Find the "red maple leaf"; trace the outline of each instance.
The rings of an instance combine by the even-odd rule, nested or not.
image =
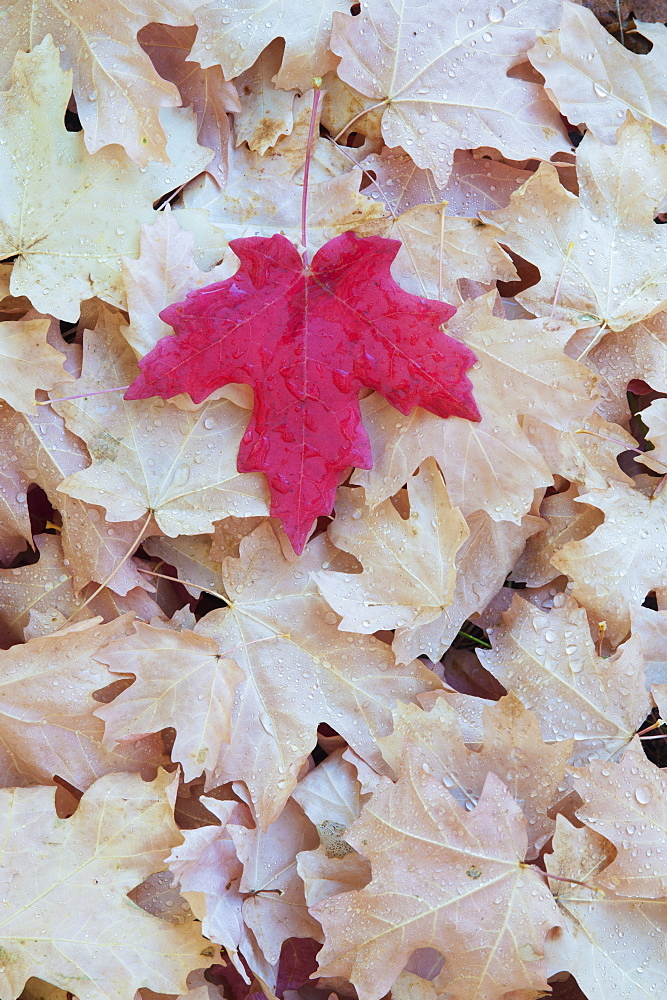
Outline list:
[[[164,337],[139,364],[141,371],[124,398],[170,397],[187,391],[196,404],[227,383],[246,383],[254,389],[254,410],[237,456],[239,472],[258,470],[266,473],[271,493],[271,515],[280,518],[296,552],[301,552],[316,517],[331,512],[341,472],[351,466],[367,469],[372,465],[370,445],[359,414],[359,389],[374,388],[405,415],[418,405],[438,415],[480,419],[465,372],[477,360],[469,349],[442,332],[440,326],[456,312],[453,306],[406,293],[392,279],[389,269],[401,243],[376,236],[361,238],[348,231],[324,244],[306,270],[294,245],[282,235],[236,239],[229,244],[242,262],[235,276],[188,294],[185,301],[169,306],[159,314],[178,334]]]

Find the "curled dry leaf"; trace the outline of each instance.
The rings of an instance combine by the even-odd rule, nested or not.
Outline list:
[[[294,126],[295,92],[272,87],[270,82],[280,68],[285,48],[280,39],[275,39],[265,48],[251,67],[238,76],[237,82],[240,99],[240,108],[234,117],[235,142],[238,147],[244,141],[251,150],[263,156],[277,141],[281,136],[290,134]]]
[[[228,180],[223,192],[203,178],[188,186],[182,198],[186,209],[206,209],[219,234],[218,247],[224,247],[234,238],[252,235],[270,237],[278,231],[300,246],[304,164],[313,100],[312,90],[301,99],[292,97],[294,108],[294,124],[288,135],[280,137],[263,156],[241,144],[229,150]],[[377,231],[377,221],[387,217],[385,207],[359,192],[363,173],[343,154],[324,138],[314,142],[308,197],[308,241],[311,249],[317,249],[330,239],[350,230],[363,236]]]
[[[161,77],[177,85],[183,107],[192,107],[197,116],[197,140],[201,146],[211,149],[213,156],[206,169],[221,187],[225,184],[227,171],[226,156],[229,134],[228,112],[237,112],[241,110],[237,92],[233,83],[225,81],[220,66],[213,66],[204,70],[188,57],[197,33],[196,26],[174,26],[163,23],[151,23],[140,32],[139,39],[141,46],[148,54]]]
[[[645,685],[640,642],[635,636],[605,660],[596,655],[584,608],[580,608],[573,599],[557,594],[553,600],[553,609],[547,614],[516,595],[503,620],[503,626],[489,630],[493,650],[479,650],[478,655],[484,666],[535,713],[545,740],[574,739],[573,761],[582,764],[594,757],[613,758],[627,745],[652,708]]]
[[[0,934],[4,966],[0,974],[4,996],[17,999],[27,978],[39,974],[66,991],[76,990],[81,1000],[123,1000],[146,982],[159,991],[178,994],[185,989],[185,978],[190,969],[207,965],[206,943],[195,923],[176,925],[151,916],[126,898],[128,891],[163,866],[167,852],[182,840],[174,821],[169,790],[176,776],[161,772],[153,783],[145,783],[137,775],[113,774],[100,778],[83,796],[73,817],[65,821],[56,817],[53,788],[0,789],[3,805],[1,870],[6,887]],[[79,919],[85,901],[86,921]]]
[[[167,146],[169,164],[153,162],[141,169],[128,160],[124,151],[116,146],[90,155],[84,145],[83,134],[65,130],[64,116],[71,92],[71,73],[60,70],[58,49],[49,36],[29,53],[17,53],[11,88],[0,95],[0,174],[5,194],[0,211],[1,222],[0,257],[16,256],[9,284],[13,295],[27,295],[37,310],[74,322],[78,321],[80,302],[94,295],[119,306],[124,300],[120,269],[120,256],[137,254],[140,225],[153,220],[153,201],[201,171],[210,159],[210,151],[196,144],[194,114],[186,109],[161,112],[169,135]],[[74,240],[77,245],[76,257],[70,252]],[[30,171],[23,170],[28,156]]]

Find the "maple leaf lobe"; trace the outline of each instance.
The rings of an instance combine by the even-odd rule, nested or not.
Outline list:
[[[466,371],[477,360],[470,350],[439,329],[456,311],[449,304],[412,295],[397,286],[389,270],[401,243],[378,236],[360,238],[348,231],[324,244],[306,270],[294,245],[282,235],[236,239],[229,244],[242,262],[233,277],[196,291],[159,314],[178,334],[166,337],[139,363],[141,371],[124,398],[170,397],[186,391],[197,404],[228,383],[248,383],[256,393],[252,416],[238,452],[238,468],[240,472],[261,471],[267,476],[272,496],[271,515],[280,518],[296,552],[301,552],[316,516],[330,513],[341,474],[347,467],[371,468],[372,462],[369,440],[361,422],[358,394],[361,387],[375,389],[404,414],[418,405],[437,415],[480,420]]]

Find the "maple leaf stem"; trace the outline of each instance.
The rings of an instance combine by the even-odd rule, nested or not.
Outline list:
[[[635,452],[640,454],[644,454],[646,453],[637,447],[630,447],[625,443],[613,437],[582,428],[581,428],[574,431],[575,434],[586,434],[591,436],[595,436],[615,444],[627,451]]]
[[[589,344],[587,345],[576,359],[576,361],[580,361],[589,351],[593,349],[601,339],[607,329],[607,325],[605,321],[600,328]]]
[[[227,597],[209,588],[200,586],[191,581],[155,571],[138,567],[138,572],[179,583],[185,586],[190,586],[198,590],[202,593],[207,593],[221,600],[227,605],[229,602]]]
[[[574,248],[574,241],[569,242],[566,255],[558,281],[555,292],[550,316],[550,320],[553,321],[557,304],[560,294],[564,275],[572,253]]]
[[[55,402],[68,401],[111,392],[124,391],[129,388],[129,385],[121,387],[117,387],[99,390],[94,391],[68,397],[63,397],[41,401],[37,401],[37,405],[49,405]]]
[[[646,734],[659,727],[666,724],[660,717],[656,722],[644,729],[636,733],[637,736],[642,737]],[[657,737],[650,737],[653,738],[659,738]]]
[[[655,498],[661,491],[667,479],[667,473],[665,476],[661,477],[652,495],[652,498]]]
[[[343,136],[345,132],[361,118],[365,115],[385,106],[388,104],[388,98],[386,98],[376,104],[364,109],[355,115],[339,132],[332,140],[337,143],[339,139]]]
[[[108,584],[131,556],[138,546],[144,534],[153,515],[153,511],[149,510],[141,528],[139,533],[128,548],[124,556],[102,583],[97,588],[65,621],[62,625],[66,625],[77,617]]]
[[[309,263],[307,244],[307,205],[309,176],[314,136],[321,93],[321,78],[317,77],[314,81],[314,94],[304,167],[301,213],[301,240],[303,248],[303,261],[306,269]]]
[[[385,206],[391,214],[394,220],[398,219],[398,214],[392,206],[390,200],[383,190],[377,179],[373,174],[373,172],[365,168],[359,163],[354,158],[345,147],[338,145],[333,138],[327,137],[329,142],[336,146],[336,149],[347,157],[354,166],[359,168],[364,176],[375,186],[383,200]]]
[[[492,648],[491,644],[462,630],[459,630],[458,635],[471,640],[477,643],[483,647],[490,649]]]
[[[520,867],[527,868],[541,875],[548,880],[554,880],[569,883],[577,884],[588,889],[592,889],[596,891],[604,891],[589,883],[572,878],[557,875],[546,872],[537,865],[526,863],[522,863]]]

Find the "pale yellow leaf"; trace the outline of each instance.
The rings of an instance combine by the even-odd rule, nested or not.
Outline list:
[[[242,779],[249,789],[262,827],[274,819],[288,798],[302,764],[315,745],[317,724],[328,721],[364,760],[381,769],[383,765],[376,740],[391,728],[391,710],[398,699],[411,700],[421,691],[441,688],[438,677],[417,661],[404,666],[396,665],[389,646],[372,636],[352,636],[337,630],[338,616],[327,606],[310,577],[330,556],[323,537],[312,541],[298,561],[288,562],[268,522],[241,541],[240,559],[225,558],[221,578],[231,607],[211,612],[198,622],[196,632],[216,639],[221,655],[232,655],[247,677],[237,690],[230,742],[210,779],[211,785]]]
[[[357,16],[334,14],[333,51],[342,58],[336,72],[347,83],[385,108],[381,126],[386,145],[403,147],[419,167],[432,169],[437,183],[444,184],[450,172],[454,149],[491,146],[513,159],[535,156],[547,158],[569,146],[560,120],[539,85],[507,76],[509,70],[523,61],[539,30],[557,27],[561,6],[549,0],[522,0],[505,8],[478,0],[468,0],[450,17],[444,17],[436,0],[416,5],[396,5],[390,0],[377,0]]]
[[[188,781],[215,767],[223,743],[229,743],[234,692],[244,676],[232,658],[221,657],[213,640],[186,630],[178,631],[136,623],[135,633],[112,642],[96,653],[96,659],[110,668],[112,674],[134,674],[136,681],[109,704],[97,709],[95,715],[105,723],[105,744],[108,748],[146,733],[156,733],[171,726],[177,731],[171,757],[182,765],[184,779]]]
[[[548,614],[516,595],[503,620],[503,626],[489,630],[492,650],[479,650],[477,655],[483,664],[508,690],[512,690],[535,713],[545,740],[553,741],[574,737],[573,762],[582,764],[593,757],[611,758],[626,746],[651,709],[651,703],[645,687],[641,647],[638,639],[633,638],[608,658],[597,657],[584,611],[571,599],[557,593],[553,600],[554,607]]]
[[[623,46],[599,22],[592,10],[568,0],[564,0],[562,21],[559,30],[542,34],[527,55],[531,63],[545,77],[545,87],[563,115],[573,124],[584,124],[600,141],[613,144],[629,110],[637,119],[648,121],[652,126],[654,142],[662,143],[667,140],[667,30],[664,24],[652,24],[636,21],[637,30],[652,42],[652,51],[647,54],[639,54]]]
[[[482,215],[497,240],[539,267],[541,280],[517,296],[520,303],[536,315],[551,316],[557,286],[559,292],[554,314],[579,328],[603,325],[617,332],[656,313],[667,303],[667,236],[652,220],[667,188],[667,150],[652,143],[649,126],[630,120],[620,130],[617,145],[609,147],[587,133],[577,150],[578,198],[561,186],[555,166],[543,162],[537,172],[513,195],[509,207]]]
[[[162,992],[179,993],[185,989],[186,974],[193,968],[207,965],[206,944],[195,923],[176,925],[152,917],[129,900],[126,893],[153,872],[163,868],[166,855],[182,839],[174,823],[169,788],[176,776],[162,772],[153,783],[145,783],[136,775],[108,775],[99,779],[84,795],[73,817],[61,821],[55,814],[53,788],[3,789],[1,870],[7,899],[0,924],[3,967],[0,976],[2,994],[8,998],[18,997],[27,978],[37,975],[71,993],[74,989],[79,1000],[124,1000],[145,983]],[[80,919],[85,906],[86,919]]]
[[[239,474],[236,467],[238,447],[248,420],[249,413],[223,398],[186,410],[156,397],[146,400],[124,401],[120,392],[106,394],[53,404],[65,419],[67,426],[85,441],[93,461],[89,468],[68,477],[59,487],[59,491],[105,508],[109,521],[126,521],[145,517],[150,510],[161,531],[172,536],[213,531],[213,522],[231,514],[266,514],[268,489],[260,473]],[[102,315],[95,331],[85,331],[83,376],[73,386],[71,395],[128,384],[137,375],[134,354],[119,333],[120,317],[107,311]]]
[[[53,0],[10,0],[4,7],[0,25],[0,88],[8,88],[14,55],[18,52],[34,50],[49,35],[59,50],[62,69],[72,70],[77,112],[84,129],[83,139],[89,152],[94,153],[104,146],[120,143],[138,166],[145,166],[152,160],[167,160],[166,139],[159,117],[159,108],[179,105],[178,89],[158,74],[137,41],[137,31],[153,20],[178,25],[193,24],[193,19],[189,4],[170,0],[132,0],[131,4],[115,0],[101,4],[86,0],[76,5],[58,3]]]
[[[349,835],[351,843],[371,860],[373,879],[367,888],[324,900],[312,909],[325,930],[325,944],[318,956],[321,974],[347,977],[366,1000],[378,1000],[391,988],[415,948],[431,946],[444,953],[453,980],[448,988],[462,1000],[475,1000],[482,995],[495,1000],[512,988],[540,987],[546,985],[543,951],[546,933],[560,922],[554,902],[541,877],[523,866],[527,843],[525,819],[503,783],[490,773],[476,808],[470,813],[460,807],[436,776],[423,768],[425,760],[416,747],[407,747],[400,780],[375,792]],[[476,944],[470,949],[471,934]]]
[[[163,109],[162,118],[168,133],[168,164],[153,162],[141,169],[133,164],[120,146],[111,146],[91,155],[85,149],[83,133],[67,132],[63,121],[71,90],[71,73],[60,70],[58,49],[48,35],[33,51],[17,53],[10,91],[0,93],[0,176],[4,195],[0,212],[0,257],[16,256],[10,281],[12,295],[27,295],[37,310],[74,322],[78,320],[80,302],[95,295],[120,307],[124,304],[119,258],[138,254],[140,225],[154,220],[153,201],[198,174],[210,160],[210,151],[196,144],[194,114],[187,109]]]

